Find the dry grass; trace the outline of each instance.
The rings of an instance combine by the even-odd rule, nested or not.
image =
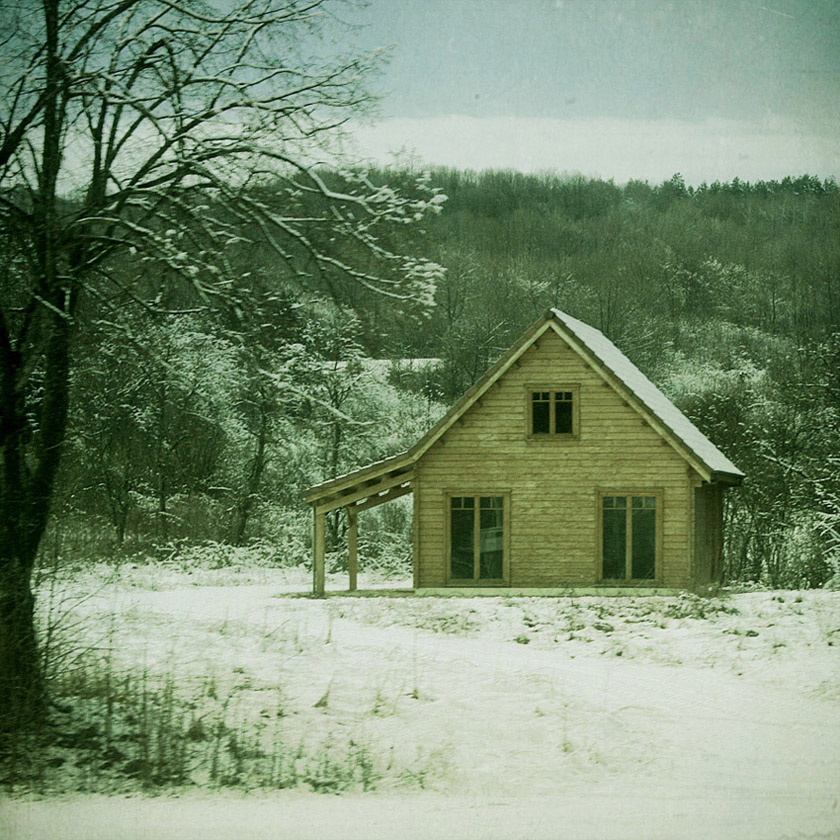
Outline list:
[[[832,702],[840,698],[840,667],[825,667],[840,655],[840,592],[722,594],[716,597],[416,598],[290,598],[308,585],[308,576],[300,570],[234,569],[226,581],[223,569],[211,569],[213,586],[196,585],[196,573],[146,565],[123,569],[104,578],[96,571],[44,583],[41,606],[50,690],[62,707],[40,731],[21,731],[1,744],[0,782],[13,793],[165,791],[181,787],[294,788],[333,793],[412,787],[446,789],[469,778],[467,765],[484,746],[486,727],[503,718],[518,720],[515,735],[533,740],[535,749],[577,774],[598,766],[621,767],[626,760],[611,741],[639,737],[609,715],[594,727],[591,715],[552,674],[559,664],[579,660],[673,667],[688,664],[780,687],[795,681],[800,692]],[[534,662],[519,673],[518,663],[525,654]]]

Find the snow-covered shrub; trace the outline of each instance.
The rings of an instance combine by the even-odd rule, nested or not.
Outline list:
[[[359,535],[359,563],[361,569],[374,572],[385,577],[405,577],[411,575],[412,563],[412,533],[411,526],[412,510],[410,497],[403,498],[374,509],[360,518]]]
[[[804,521],[781,537],[780,553],[782,565],[779,582],[782,587],[793,589],[806,589],[819,587],[831,574],[830,567],[823,543],[812,521]]]
[[[157,547],[157,558],[164,564],[182,571],[187,571],[241,567],[277,567],[289,564],[283,563],[284,551],[281,544],[267,541],[257,541],[241,546],[237,546],[213,541],[193,542],[184,540]]]

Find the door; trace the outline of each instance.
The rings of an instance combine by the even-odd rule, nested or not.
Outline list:
[[[474,584],[479,583],[502,583],[505,578],[506,532],[506,497],[502,495],[487,495],[451,496],[449,502],[449,539],[448,580],[452,583]]]
[[[657,578],[659,517],[661,513],[661,494],[617,494],[601,496],[601,579],[607,581],[636,581],[653,580]]]

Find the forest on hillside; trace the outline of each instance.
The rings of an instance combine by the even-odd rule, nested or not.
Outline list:
[[[82,301],[74,343],[68,439],[42,562],[132,561],[214,554],[222,563],[245,550],[269,563],[308,563],[311,517],[300,496],[304,487],[407,448],[547,307],[558,307],[602,330],[747,474],[743,487],[727,494],[726,579],[792,587],[820,586],[840,571],[840,187],[807,175],[751,184],[738,181],[687,187],[678,174],[659,186],[637,181],[624,185],[578,176],[442,170],[420,173],[407,168],[366,173],[365,182],[382,193],[398,189],[409,224],[393,224],[377,235],[390,252],[412,252],[418,262],[399,267],[422,286],[422,293],[403,298],[326,271],[302,284],[246,220],[230,219],[230,247],[217,257],[237,267],[242,289],[223,311],[196,307],[192,291],[166,286],[167,306],[150,313],[125,297],[118,308],[91,294]],[[408,568],[410,509],[397,502],[366,513],[360,533],[362,564]],[[344,519],[334,514],[327,533],[332,568],[342,568]],[[325,172],[321,177],[337,192],[354,175]],[[4,277],[14,276],[14,248],[4,250]],[[122,271],[144,271],[126,254]],[[146,299],[160,278],[145,277]]]

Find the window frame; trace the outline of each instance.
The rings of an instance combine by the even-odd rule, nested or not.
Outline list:
[[[612,586],[652,586],[661,585],[663,576],[662,566],[665,504],[665,493],[663,488],[630,488],[598,488],[596,495],[597,513],[597,577],[599,585]],[[632,498],[634,497],[652,497],[656,498],[654,573],[653,578],[631,578],[632,570]],[[604,578],[604,497],[624,497],[627,501],[625,568],[626,578]]]
[[[551,385],[525,384],[525,412],[526,416],[525,431],[525,438],[530,441],[545,440],[557,441],[566,440],[578,440],[580,436],[580,383],[556,383]],[[550,392],[549,411],[549,433],[533,433],[533,393]],[[554,432],[556,413],[556,393],[572,393],[572,432]]]
[[[510,579],[510,551],[511,537],[510,528],[511,514],[510,489],[498,490],[469,490],[447,490],[444,494],[445,584],[454,587],[471,587],[480,586],[493,587],[508,586]],[[474,538],[474,554],[473,561],[474,575],[473,579],[452,577],[452,545],[451,522],[452,498],[470,497],[474,498],[474,522],[473,527],[477,536],[480,520],[480,498],[500,497],[503,499],[502,512],[503,541],[502,546],[502,578],[482,579],[476,576],[480,574],[480,541]]]

